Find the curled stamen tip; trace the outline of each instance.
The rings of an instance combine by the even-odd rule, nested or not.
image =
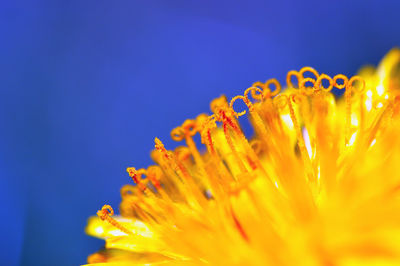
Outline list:
[[[354,83],[358,82],[362,85],[359,85],[358,91],[361,92],[363,92],[366,86],[365,80],[362,77],[358,76],[353,76],[348,82],[346,88],[352,89],[355,88],[355,84]]]
[[[300,84],[300,89],[303,94],[308,94],[308,95],[312,94],[316,87],[316,80],[312,78],[306,77],[308,78],[305,78],[301,79]],[[312,85],[311,87],[307,87],[306,84],[307,83],[311,83]]]
[[[268,90],[265,91],[267,91],[267,95],[265,96],[270,97],[275,96],[281,91],[281,87],[282,87],[279,81],[273,78],[266,81],[265,86],[266,86]],[[272,90],[270,87],[271,84],[274,84],[275,88],[275,90]]]
[[[229,106],[235,117],[238,117],[243,115],[246,114],[246,110],[244,110],[240,112],[236,112],[233,107],[234,103],[239,99],[243,100],[247,106],[251,105],[251,104],[247,98],[246,100],[246,97],[239,95],[240,96],[235,96],[230,102]]]
[[[254,100],[262,101],[264,100],[264,94],[267,92],[263,91],[266,89],[269,90],[269,87],[265,88],[266,86],[266,85],[260,82],[256,82],[250,87],[245,90],[244,94],[244,98],[243,100],[251,103],[248,96],[249,92],[251,96]],[[254,86],[254,84],[258,85],[259,86]],[[259,88],[260,87],[262,88]]]
[[[304,73],[309,72],[313,74],[317,79],[319,75],[319,74],[317,70],[316,71],[313,67],[307,66],[305,67],[303,67],[299,72],[303,77],[304,79]]]
[[[98,217],[102,220],[105,220],[107,216],[111,216],[115,214],[114,213],[113,208],[109,205],[105,204],[107,205],[103,205],[102,209],[98,211],[97,212]]]
[[[185,133],[182,127],[176,127],[178,128],[174,128],[171,132],[171,138],[175,141],[182,141],[184,139],[185,135]]]
[[[249,95],[249,92],[253,99],[261,101],[265,100],[264,99],[264,93],[265,95],[268,91],[270,94],[270,90],[268,87],[264,90],[257,87],[252,86],[252,87],[247,88],[244,93],[244,98],[243,100],[245,101],[246,105],[251,105],[251,101],[249,100],[248,93]],[[264,87],[266,86],[264,83]]]
[[[348,80],[347,76],[346,76],[342,74],[337,74],[339,75],[334,76],[333,81],[334,86],[339,89],[342,89],[346,87],[348,82]],[[341,83],[340,83],[337,81],[341,81]]]
[[[295,87],[291,80],[292,76],[296,77],[298,83],[299,83],[301,78],[299,73],[297,71],[293,70],[292,70],[288,72],[286,77],[286,81],[288,88],[295,88]]]
[[[184,129],[185,134],[190,135],[188,136],[193,136],[197,133],[198,129],[198,126],[195,120],[191,119],[186,119],[182,125],[183,130]]]
[[[334,86],[334,81],[330,76],[325,74],[321,74],[317,79],[317,80],[315,84],[315,89],[317,90],[321,89],[325,91],[331,91]],[[322,83],[323,80],[327,80],[329,82],[329,86],[328,87],[324,87],[324,85]]]

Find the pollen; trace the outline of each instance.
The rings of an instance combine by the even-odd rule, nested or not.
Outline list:
[[[162,141],[156,137],[151,157],[155,163],[147,168],[126,168],[132,183],[122,187],[118,216],[110,205],[105,205],[89,220],[86,232],[90,235],[105,239],[105,249],[88,256],[88,264],[121,265],[224,265],[325,266],[380,265],[400,265],[400,72],[400,50],[392,49],[374,70],[370,67],[362,68],[356,76],[348,77],[342,74],[330,76],[309,67],[288,71],[285,86],[275,79],[255,82],[241,94],[228,101],[223,95],[210,103],[211,115],[203,114],[183,122],[171,131],[171,138],[181,145],[172,150],[167,149]],[[254,136],[245,136],[241,122],[248,118],[254,130]],[[336,97],[334,93],[341,91],[344,96]]]

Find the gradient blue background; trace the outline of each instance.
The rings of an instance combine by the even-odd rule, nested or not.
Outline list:
[[[149,152],[153,147],[153,138],[158,135],[171,149],[177,145],[168,138],[170,130],[188,118],[208,110],[209,101],[224,92],[229,98],[241,92],[254,81],[275,77],[283,81],[286,71],[310,65],[327,74],[354,74],[360,66],[366,63],[376,63],[391,47],[400,45],[400,1],[242,1],[190,1],[117,1],[91,0],[69,1],[2,1],[0,8],[0,189],[1,216],[0,265],[78,265],[85,262],[86,256],[100,248],[103,242],[84,235],[85,220],[106,202],[118,207],[119,188],[130,180],[125,171],[127,166],[145,167],[151,163]]]

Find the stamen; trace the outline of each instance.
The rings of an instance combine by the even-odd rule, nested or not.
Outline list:
[[[135,194],[135,190],[136,191],[134,186],[129,184],[125,185],[120,189],[121,198],[123,199],[129,196],[131,196]]]
[[[181,181],[190,188],[192,194],[190,194],[184,195],[188,198],[192,198],[194,197],[198,203],[203,202],[206,200],[205,198],[200,191],[198,186],[196,184],[193,179],[188,172],[186,168],[182,165],[180,161],[178,160],[171,154],[166,150],[162,142],[157,138],[155,138],[155,147],[158,151],[162,153],[167,161],[167,162],[172,169],[174,171],[181,177]],[[182,188],[180,188],[182,194],[185,190]],[[194,203],[193,200],[189,200],[189,202]],[[177,184],[179,183],[178,181]]]
[[[316,80],[312,78],[305,78],[301,80],[299,86],[300,84],[300,92],[303,94],[307,95],[311,95],[314,91],[316,87]],[[313,85],[310,87],[306,87],[306,83],[309,82]]]
[[[141,192],[147,196],[149,196],[148,189],[146,185],[144,184],[143,183],[141,179],[143,174],[145,174],[146,170],[145,169],[141,169],[137,170],[133,167],[128,167],[126,170],[131,178],[138,187]]]
[[[217,171],[219,177],[219,181],[221,181],[223,186],[223,187],[227,188],[229,183],[233,178],[230,173],[226,167],[223,163],[222,160],[216,151],[213,142],[212,138],[211,133],[212,128],[216,126],[215,123],[215,114],[210,116],[209,117],[203,124],[203,127],[201,131],[201,136],[202,142],[206,147],[208,152],[211,156],[211,160],[210,163],[214,166]]]
[[[160,177],[162,173],[162,171],[159,166],[154,165],[147,167],[147,176],[150,181],[157,190],[158,191],[163,190],[163,189],[160,182]]]
[[[186,120],[183,124],[182,128],[183,127],[185,135],[185,140],[188,147],[196,163],[196,164],[200,166],[200,168],[204,170],[204,163],[202,158],[192,137],[198,132],[199,132],[199,127],[194,120]]]
[[[164,155],[164,156],[171,165],[173,170],[177,172],[180,176],[188,180],[192,178],[190,176],[184,167],[176,161],[173,155],[168,152],[165,148],[163,143],[157,138],[155,138],[155,148]]]
[[[288,72],[286,78],[286,83],[288,88],[299,88],[299,84],[301,79],[302,79],[301,75],[296,71],[294,70],[292,70]],[[294,76],[295,76],[297,80],[298,84],[297,87],[293,85],[292,80],[291,82],[291,78]]]
[[[212,127],[214,127],[215,127],[215,115],[211,115],[203,125],[203,130],[202,128],[201,135],[202,143],[206,145],[208,151],[213,157],[217,156],[215,148],[212,141],[211,132]],[[211,123],[213,123],[213,124],[211,127]]]
[[[238,166],[240,169],[242,173],[248,172],[243,164],[241,159],[236,149],[231,137],[230,133],[228,129],[228,124],[225,120],[223,123],[223,129],[226,141],[232,152],[234,156]]]
[[[355,81],[361,82],[362,86],[359,90],[359,93],[363,91],[365,87],[365,80],[358,76],[354,76],[347,82],[346,86],[345,95],[346,112],[345,129],[345,145],[349,144],[349,140],[351,129],[351,94],[354,87],[353,83],[357,82]]]
[[[304,165],[307,170],[309,177],[312,175],[311,167],[310,162],[308,155],[308,154],[302,133],[301,128],[297,119],[295,113],[293,106],[292,101],[295,103],[299,103],[301,100],[297,94],[291,94],[289,98],[287,98],[287,102],[289,109],[289,113],[295,129],[298,146],[300,150],[300,152]]]
[[[265,85],[266,89],[264,93],[265,97],[267,98],[276,96],[281,90],[281,85],[279,81],[275,79],[270,79],[266,81]],[[270,87],[270,84],[274,84],[275,86],[275,90],[272,91]],[[252,92],[252,96],[255,100],[256,99],[253,95],[253,90]]]
[[[256,87],[251,87],[246,89],[244,93],[244,97],[242,96],[237,96],[236,99],[242,99],[245,103],[249,109],[251,115],[254,121],[255,128],[260,134],[263,140],[267,143],[268,134],[264,124],[261,118],[258,113],[255,109],[254,106],[248,97],[249,91],[253,96],[256,91],[260,93],[255,95],[262,95],[259,98],[261,101],[264,100],[263,91]],[[235,132],[239,138],[240,141],[243,145],[246,151],[248,152],[249,156],[247,156],[249,164],[253,167],[259,169],[266,174],[266,172],[261,163],[258,156],[251,147],[251,146],[241,130],[237,126],[237,130]],[[275,83],[276,88],[275,92],[280,90],[280,84],[275,80],[271,80],[266,82]],[[230,107],[233,111],[233,105],[235,98],[230,102]],[[268,93],[271,95],[270,90]],[[269,88],[266,89],[269,90]]]
[[[236,142],[242,144],[248,154],[251,155],[251,160],[247,162],[250,164],[255,163],[260,170],[267,174],[259,161],[259,159],[249,144],[246,138],[235,121],[234,122],[232,118],[229,114],[234,112],[231,107],[228,111],[221,109],[219,113],[219,117],[222,121],[223,125],[224,134],[228,144],[231,149],[241,173],[248,173],[243,163],[243,159],[247,157],[245,155],[242,160],[236,149],[228,128],[229,125],[232,128],[234,133],[236,134],[238,138]],[[256,90],[260,91],[260,89],[252,87],[245,91],[245,96],[241,98],[249,108],[250,112],[254,112],[253,105],[250,101],[247,96],[250,90]],[[232,105],[235,101],[231,101]]]
[[[308,72],[312,73],[315,77],[315,79],[318,79],[319,75],[318,71],[311,67],[307,66],[300,69],[299,73],[303,79],[305,78],[304,75],[304,73]]]
[[[185,139],[187,147],[189,151],[189,155],[193,156],[195,163],[201,173],[200,178],[204,185],[209,188],[212,187],[213,192],[214,196],[222,194],[218,192],[218,185],[216,181],[214,172],[209,171],[207,172],[203,159],[192,137],[198,132],[200,132],[202,127],[202,123],[208,123],[207,118],[203,116],[198,116],[195,121],[189,119],[184,122],[182,126],[179,127],[170,133],[172,137],[174,131],[178,132],[179,129],[179,137],[175,137],[174,140],[179,141]]]
[[[345,133],[344,131],[345,137],[345,147],[348,143],[349,135],[350,134],[351,122],[351,86],[348,85],[349,83],[348,79],[344,74],[339,74],[334,77],[333,81],[334,85],[336,88],[341,89],[346,88],[345,91],[345,119]],[[343,84],[339,84],[337,80],[342,80]]]
[[[243,100],[247,105],[245,97],[241,95],[240,95],[233,97],[229,104],[231,109],[232,109],[235,116],[238,117],[242,116],[246,114],[246,110],[244,110],[238,113],[234,110],[233,106],[236,101],[240,99],[241,100]]]
[[[97,214],[100,219],[104,221],[105,220],[118,229],[128,235],[134,235],[132,231],[129,230],[123,226],[121,224],[111,217],[112,216],[114,215],[114,212],[111,206],[109,205],[104,205],[101,210],[98,211]]]
[[[327,92],[331,91],[334,86],[334,82],[332,78],[329,76],[325,74],[321,74],[317,79],[317,80],[315,84],[315,89],[317,90],[321,89],[326,92]],[[325,79],[329,81],[329,86],[326,88],[323,86],[322,81],[324,79]]]

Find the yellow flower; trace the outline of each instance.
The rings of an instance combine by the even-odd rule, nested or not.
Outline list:
[[[169,152],[158,138],[151,158],[157,163],[146,169],[126,169],[136,185],[126,185],[121,190],[120,216],[114,216],[112,208],[106,204],[98,213],[98,217],[91,217],[86,230],[88,234],[105,239],[106,245],[104,250],[89,256],[88,263],[103,263],[107,265],[204,265],[304,265],[308,266],[389,265],[400,265],[400,50],[392,49],[377,68],[366,67],[350,79],[341,74],[330,77],[309,67],[287,73],[287,89],[282,92],[280,83],[275,79],[255,83],[240,96],[235,97],[228,103],[224,96],[211,102],[211,117],[203,114],[192,120],[187,120],[171,132],[171,138],[187,143]],[[247,107],[249,120],[254,127],[254,136],[249,139],[244,135],[240,126],[245,111],[237,112],[238,106]],[[194,139],[198,132],[207,150],[200,152]],[[332,93],[332,89],[344,90],[344,96],[336,99]]]

